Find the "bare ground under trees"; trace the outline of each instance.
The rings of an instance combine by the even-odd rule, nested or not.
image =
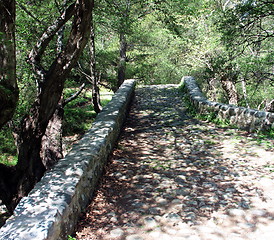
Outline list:
[[[251,134],[234,129],[219,127],[211,123],[196,120],[188,116],[180,92],[172,85],[164,86],[150,86],[138,88],[136,92],[136,98],[119,141],[118,145],[110,159],[109,163],[93,200],[79,221],[74,237],[79,240],[98,239],[102,240],[117,239],[135,240],[166,239],[200,239],[204,240],[227,239],[265,239],[273,239],[274,233],[274,168],[273,139],[265,140],[259,140],[256,134]]]

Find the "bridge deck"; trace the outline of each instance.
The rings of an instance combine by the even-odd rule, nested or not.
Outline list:
[[[258,142],[256,136],[239,130],[219,127],[211,123],[199,121],[188,116],[179,91],[174,85],[138,87],[134,102],[117,147],[114,152],[96,195],[83,218],[79,222],[76,234],[77,239],[124,239],[129,240],[174,239],[230,239],[273,239],[274,233],[274,165],[273,140]]]

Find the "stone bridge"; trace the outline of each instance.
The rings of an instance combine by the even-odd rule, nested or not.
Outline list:
[[[131,110],[123,128],[122,128],[135,88],[135,80],[127,80],[114,96],[112,100],[97,117],[92,127],[66,157],[58,162],[54,169],[46,174],[27,197],[23,198],[15,210],[14,214],[0,230],[0,240],[67,239],[70,233],[79,239],[174,239],[273,239],[274,231],[274,177],[273,138],[260,142],[255,134],[229,127],[222,128],[208,122],[199,121],[187,115],[187,110],[182,98],[182,94],[177,85],[166,85],[138,87]],[[204,97],[191,77],[185,77],[182,82],[193,104],[202,112],[213,112],[223,118],[227,118],[233,124],[249,130],[273,127],[273,114],[210,102]],[[107,170],[101,180],[99,190],[94,190],[105,166]],[[86,211],[86,215],[77,223],[82,211]],[[92,204],[86,209],[92,197]],[[121,131],[117,147],[115,145]]]

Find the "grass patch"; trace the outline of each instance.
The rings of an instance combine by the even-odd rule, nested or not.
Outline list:
[[[262,166],[266,168],[271,172],[274,172],[274,165],[268,165],[270,164]]]
[[[255,136],[256,141],[258,145],[262,145],[266,146],[267,149],[273,149],[274,132],[274,129],[273,128],[268,131],[261,131],[256,133]]]
[[[91,98],[92,100],[92,95],[91,91],[87,91],[82,94],[76,99],[70,102],[65,108],[63,127],[63,136],[69,136],[77,134],[84,134],[87,130],[91,128],[93,122],[97,114],[96,113],[93,108]],[[101,97],[101,103],[103,107],[111,100],[113,93],[108,90],[104,88],[100,91]],[[68,95],[72,94],[74,90],[67,89],[65,94]]]
[[[66,106],[65,111],[63,125],[63,134],[64,136],[68,136],[76,134],[82,134],[90,128],[94,119],[96,116],[96,114],[92,106],[89,102],[80,102],[80,99],[75,99],[78,101],[74,101],[70,103]],[[79,103],[83,104],[84,105],[79,105]]]
[[[213,123],[219,126],[224,127],[229,127],[227,126],[234,127],[228,122],[230,121],[226,119],[222,119],[219,117],[218,116],[216,112],[210,112],[206,114],[204,113],[199,113],[196,109],[192,102],[191,102],[186,89],[184,87],[180,87],[180,90],[183,94],[183,100],[185,103],[187,107],[187,110],[188,114],[189,114],[195,118],[196,118],[203,121],[208,121]]]
[[[224,127],[234,127],[230,124],[229,120],[225,119],[221,119],[220,116],[219,118],[216,112],[210,112],[206,114],[202,113],[204,114],[196,112],[193,116],[200,120],[205,121],[211,122],[219,126]]]
[[[215,145],[216,143],[214,141],[206,139],[205,141],[204,139],[204,143],[207,145]]]

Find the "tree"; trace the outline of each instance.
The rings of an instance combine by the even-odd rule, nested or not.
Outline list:
[[[17,84],[16,75],[15,40],[15,0],[1,0],[0,3],[1,20],[0,23],[0,103],[1,101],[0,110],[0,128],[11,119],[15,111],[18,99],[19,93]]]
[[[188,15],[189,23],[185,28],[184,37],[190,40],[187,46],[189,50],[185,56],[186,64],[192,68],[191,74],[195,74],[212,100],[241,105],[256,108],[263,102],[270,103],[273,90],[273,50],[273,5],[268,1],[248,1],[226,0],[221,0],[217,1],[201,1],[202,8],[198,7],[195,15]]]
[[[128,76],[127,73],[127,64],[130,60],[127,55],[131,44],[128,39],[132,35],[134,34],[136,25],[142,17],[149,13],[147,11],[150,6],[151,1],[142,1],[136,0],[132,1],[126,0],[114,0],[116,1],[103,0],[98,7],[100,11],[100,23],[104,22],[103,23],[109,31],[107,35],[112,34],[111,38],[115,41],[118,47],[115,51],[116,54],[115,59],[111,59],[111,64],[115,69],[115,82],[112,87],[115,92],[119,87]]]
[[[252,46],[255,51],[259,47],[264,40],[270,39],[274,37],[273,26],[273,21],[274,9],[272,1],[263,1],[248,0],[246,1],[235,2],[231,1],[230,7],[222,11],[222,18],[220,22],[220,29],[224,35],[222,37],[225,43],[231,47],[235,47],[237,46],[244,49],[248,47],[248,46]]]
[[[102,107],[100,101],[100,95],[99,90],[97,73],[96,68],[96,62],[95,39],[95,32],[94,25],[93,14],[92,14],[90,36],[90,72],[91,72],[90,76],[92,87],[92,100],[95,112],[98,113],[102,110]]]
[[[28,60],[37,76],[37,95],[29,113],[25,116],[21,122],[18,140],[18,162],[16,166],[8,171],[6,167],[0,166],[0,176],[1,182],[0,197],[11,212],[14,209],[19,200],[29,192],[35,184],[43,175],[45,171],[45,167],[40,156],[41,143],[49,122],[54,113],[61,98],[65,80],[72,68],[76,63],[87,42],[89,37],[91,12],[93,8],[93,1],[87,0],[76,0],[75,3],[71,4],[57,20],[50,26],[47,29],[33,48],[30,54]],[[71,26],[71,30],[64,48],[52,62],[48,65],[47,70],[43,65],[42,58],[45,51],[51,41],[59,30],[73,15],[73,18]]]
[[[127,59],[126,55],[127,49],[127,43],[126,36],[130,30],[130,26],[131,22],[130,18],[132,17],[130,12],[133,4],[135,4],[135,1],[124,0],[120,0],[110,1],[106,0],[101,3],[100,8],[108,12],[102,14],[108,14],[108,19],[111,15],[112,21],[111,26],[112,30],[118,34],[119,44],[119,54],[117,64],[117,79],[114,88],[116,91],[125,79],[126,75],[126,63]],[[109,19],[106,20],[109,21]]]
[[[249,0],[247,1],[228,1],[231,3],[220,12],[221,19],[217,22],[221,33],[221,39],[230,55],[232,56],[232,61],[237,64],[238,72],[238,82],[242,82],[243,98],[247,106],[251,105],[254,109],[262,105],[261,102],[265,102],[265,110],[273,98],[271,99],[269,95],[265,95],[266,92],[273,91],[272,87],[274,86],[273,62],[274,52],[270,49],[273,49],[273,43],[274,31],[273,26],[274,22],[273,18],[274,14],[274,9],[272,1],[259,1]]]

